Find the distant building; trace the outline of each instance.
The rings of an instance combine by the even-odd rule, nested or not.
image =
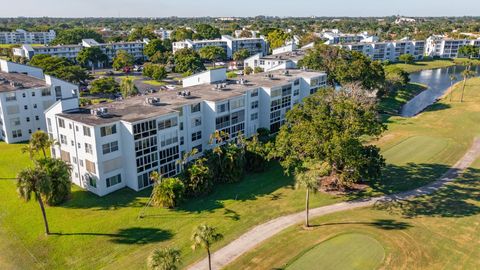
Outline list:
[[[324,43],[328,45],[329,45],[349,43],[366,42],[376,42],[379,40],[378,37],[370,35],[366,32],[365,32],[358,34],[348,34],[342,33],[337,29],[326,29],[321,33],[316,35],[322,38],[328,40]]]
[[[459,57],[458,51],[462,46],[471,45],[480,48],[480,38],[471,40],[472,39],[455,39],[447,38],[441,35],[435,35],[428,38],[426,42],[426,47],[425,54],[430,57],[451,58],[455,58]]]
[[[38,130],[42,130],[47,131],[47,125],[45,118],[44,111],[51,107],[55,102],[60,101],[74,100],[78,104],[78,87],[75,85],[45,74],[41,69],[33,67],[10,62],[4,60],[0,60],[0,139],[8,143],[15,143],[29,140],[32,133]]]
[[[247,49],[250,53],[252,55],[259,53],[266,55],[268,51],[268,44],[263,36],[259,38],[234,38],[230,36],[226,35],[222,35],[221,39],[207,40],[188,40],[173,43],[173,53],[175,53],[179,50],[185,48],[191,48],[197,51],[204,47],[209,46],[215,46],[223,48],[225,50],[228,59],[232,59],[234,53],[241,49]]]
[[[364,54],[373,60],[384,61],[390,61],[394,62],[398,61],[399,56],[403,54],[410,54],[414,56],[415,60],[419,60],[424,57],[425,45],[425,41],[403,40],[399,40],[397,41],[373,42],[363,42],[346,44],[342,44],[336,45],[344,49],[354,51],[360,52]]]
[[[161,29],[154,30],[154,34],[156,34],[159,38],[159,39],[163,40],[167,39],[171,39],[171,35],[173,31],[174,30],[165,30],[167,29],[159,28]]]
[[[47,44],[53,41],[56,37],[56,33],[53,29],[47,32],[29,32],[22,29],[17,29],[16,31],[10,32],[0,32],[0,44]]]
[[[395,20],[395,24],[406,24],[415,23],[416,21],[416,19],[412,18],[403,17],[399,17]]]
[[[40,54],[45,54],[58,57],[64,57],[75,62],[80,51],[85,47],[99,47],[108,57],[112,62],[118,50],[125,50],[137,60],[146,60],[145,56],[143,53],[144,46],[148,40],[141,41],[125,42],[99,43],[92,39],[84,39],[81,44],[75,45],[66,45],[44,46],[32,46],[28,44],[24,44],[19,48],[13,48],[13,55],[23,57],[30,59],[35,55]]]
[[[272,55],[265,55],[257,54],[250,57],[244,60],[244,67],[251,67],[253,70],[257,67],[263,68],[264,72],[268,72],[276,70],[294,69],[298,68],[298,63],[305,55],[308,49],[313,47],[313,43],[307,45],[297,50],[297,46],[293,43],[279,48],[274,49]]]
[[[52,150],[52,156],[62,159],[72,165],[72,182],[100,196],[105,195],[125,187],[138,191],[152,185],[150,174],[155,171],[166,177],[177,175],[181,169],[179,163],[183,155],[193,149],[197,149],[199,154],[195,158],[215,146],[210,143],[210,137],[216,130],[227,132],[232,140],[241,134],[249,138],[260,128],[266,128],[275,133],[285,121],[285,114],[296,104],[326,85],[326,73],[297,70],[282,71],[240,77],[233,80],[227,79],[225,69],[219,69],[204,72],[184,79],[185,87],[178,91],[164,91],[143,96],[133,97],[107,104],[94,105],[87,108],[79,108],[77,104],[62,102],[56,104],[45,113],[47,121],[52,124],[48,127],[49,134],[61,144]]]

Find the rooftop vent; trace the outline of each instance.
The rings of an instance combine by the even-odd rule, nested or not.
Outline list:
[[[270,73],[269,73],[264,76],[272,80],[273,78],[274,80],[274,75]]]
[[[177,94],[178,96],[186,98],[191,96],[191,95],[190,91],[179,91]]]
[[[109,116],[108,109],[104,107],[100,107],[100,108],[93,109],[91,110],[91,114],[98,117],[104,118]]]
[[[160,102],[160,98],[156,97],[149,97],[145,99],[145,103],[149,105],[157,106],[161,104]]]
[[[23,84],[18,82],[12,81],[10,81],[10,86],[19,88],[23,88]]]
[[[237,80],[237,84],[239,84],[243,85],[247,83],[247,80],[242,78],[239,80]]]

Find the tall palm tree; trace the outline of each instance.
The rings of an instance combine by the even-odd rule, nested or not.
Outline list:
[[[46,149],[47,149],[56,144],[57,144],[54,140],[49,138],[48,134],[43,131],[39,130],[40,131],[37,131],[32,134],[28,145],[22,148],[22,152],[28,152],[30,155],[31,160],[37,152],[42,151],[44,158],[48,157],[47,156]]]
[[[154,270],[176,270],[179,268],[178,265],[181,261],[180,254],[181,254],[179,250],[174,248],[170,248],[166,247],[166,248],[154,250],[148,258],[147,264],[149,269]]]
[[[71,165],[62,160],[54,158],[44,158],[37,161],[38,166],[42,168],[50,179],[50,193],[45,196],[46,201],[48,205],[57,205],[63,202],[68,199],[71,193],[71,181],[70,177],[72,168]]]
[[[462,75],[464,79],[463,82],[462,92],[461,97],[461,102],[463,102],[465,88],[466,86],[466,82],[468,78],[475,76],[475,72],[474,72],[471,70],[470,69],[471,66],[470,65],[467,69],[462,72]]]
[[[191,238],[194,243],[192,246],[192,249],[203,248],[207,251],[208,257],[208,262],[209,270],[211,270],[212,269],[211,264],[211,257],[210,248],[213,243],[218,241],[222,239],[223,235],[217,232],[215,228],[204,224],[197,226],[194,231]]]
[[[32,193],[34,197],[38,202],[42,212],[46,234],[50,234],[47,218],[42,196],[48,196],[51,192],[50,179],[45,171],[38,166],[34,168],[28,168],[23,170],[18,173],[17,178],[17,190],[20,197],[27,201],[31,200]]]
[[[329,164],[325,163],[321,164],[314,163],[316,164],[307,164],[304,170],[296,173],[295,176],[295,182],[296,180],[295,187],[298,188],[303,188],[306,190],[305,207],[305,227],[310,227],[309,220],[309,206],[310,192],[317,192],[319,187],[319,183],[322,179],[324,177],[330,174]]]
[[[452,74],[449,76],[450,80],[450,102],[452,101],[453,87],[453,82],[458,78],[453,74]]]

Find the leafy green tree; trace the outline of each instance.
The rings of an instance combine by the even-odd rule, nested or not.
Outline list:
[[[249,57],[250,56],[250,52],[246,49],[241,49],[237,51],[233,54],[233,60],[238,61],[242,61]]]
[[[43,157],[47,159],[47,154],[46,149],[48,149],[52,146],[58,144],[55,140],[49,138],[48,134],[42,130],[38,130],[33,133],[28,144],[22,148],[22,152],[25,153],[29,153],[30,157],[30,159],[34,160],[35,154],[41,151],[43,153]]]
[[[303,103],[296,106],[286,114],[286,123],[281,128],[275,143],[275,156],[279,158],[281,164],[287,173],[294,172],[302,172],[307,165],[313,163],[327,164],[331,167],[330,185],[338,189],[351,186],[353,183],[378,179],[381,174],[381,169],[385,163],[379,152],[379,148],[373,145],[362,145],[362,139],[366,136],[373,138],[378,137],[387,128],[380,120],[376,107],[376,100],[368,96],[363,89],[352,87],[337,90],[331,88],[323,89],[305,99]]]
[[[466,45],[459,48],[458,53],[459,55],[470,58],[478,57],[480,52],[480,48],[477,47],[472,45]]]
[[[101,63],[105,63],[109,60],[108,59],[107,55],[103,53],[103,51],[98,47],[88,47],[84,48],[78,53],[77,58],[78,63],[85,67],[91,65],[93,72],[96,65],[98,66]]]
[[[264,69],[259,66],[258,66],[256,67],[255,67],[253,71],[254,71],[255,75],[256,74],[264,72]]]
[[[42,168],[45,172],[49,178],[50,190],[49,194],[45,194],[45,198],[48,205],[58,205],[64,202],[70,197],[71,193],[71,181],[70,177],[72,168],[69,164],[62,160],[53,158],[43,158],[38,161],[38,166]]]
[[[155,53],[160,52],[164,53],[163,52],[167,51],[162,40],[158,39],[152,39],[144,48],[144,53],[148,58],[152,57]]]
[[[243,142],[243,135],[238,136],[237,141],[232,140],[227,142],[229,135],[224,132],[217,131],[210,137],[210,143],[215,145],[212,150],[208,150],[204,154],[208,161],[208,167],[212,170],[214,182],[221,183],[232,183],[240,181],[244,175],[245,159],[245,152]]]
[[[192,30],[184,28],[178,28],[172,32],[171,36],[172,40],[177,41],[182,41],[188,39],[192,39],[193,37],[194,32]]]
[[[179,269],[179,265],[181,261],[181,254],[179,250],[174,248],[170,248],[166,247],[161,249],[156,249],[152,252],[148,258],[147,265],[148,265],[148,269],[153,270],[175,270]]]
[[[86,28],[75,28],[73,29],[68,29],[60,31],[52,42],[52,45],[67,44],[78,44],[82,42],[82,39],[93,39],[97,41],[98,42],[103,42],[103,39],[101,35],[93,30]]]
[[[166,68],[162,65],[148,63],[144,65],[144,68],[142,72],[143,76],[152,78],[153,79],[159,81],[164,79],[167,77],[167,73]]]
[[[157,37],[154,33],[152,29],[144,27],[138,27],[140,28],[136,28],[130,33],[128,37],[128,41],[133,41],[142,40],[145,38],[151,39],[155,39]]]
[[[157,181],[152,191],[153,195],[153,205],[160,206],[167,208],[174,208],[182,201],[184,192],[185,192],[185,187],[182,181],[177,178],[165,178]]]
[[[133,79],[126,77],[127,78],[123,78],[120,84],[120,92],[121,92],[123,97],[126,98],[130,96],[135,95],[138,93],[138,90],[134,83]]]
[[[205,70],[203,63],[198,53],[192,49],[188,48],[184,48],[177,51],[174,55],[174,59],[175,71],[179,73],[184,73],[188,72],[192,74]]]
[[[50,179],[44,170],[37,166],[34,168],[30,168],[24,169],[19,172],[17,176],[17,190],[20,197],[26,201],[30,201],[32,194],[37,202],[38,202],[42,213],[45,228],[45,232],[48,236],[50,234],[48,222],[46,214],[45,208],[42,197],[50,194],[51,192]]]
[[[245,75],[249,75],[253,73],[253,69],[250,67],[248,66],[244,68],[244,73]]]
[[[239,37],[244,38],[252,38],[253,36],[252,32],[247,30],[243,30],[240,34]]]
[[[127,67],[131,67],[134,63],[134,57],[130,54],[124,50],[118,50],[114,59],[113,60],[113,68],[117,70],[119,70],[123,69]]]
[[[270,158],[270,153],[272,150],[273,144],[269,143],[262,142],[256,133],[253,137],[245,142],[245,167],[247,171],[254,172],[260,172],[264,171],[267,165]]]
[[[90,91],[91,94],[112,94],[117,93],[120,91],[120,87],[118,83],[116,82],[114,78],[110,77],[103,77],[105,78],[100,78],[93,81],[90,85],[91,86]]]
[[[287,33],[280,29],[274,29],[274,30],[268,33],[266,37],[266,38],[268,41],[271,49],[274,49],[283,46],[287,40],[291,38],[291,35]]]
[[[73,83],[80,84],[85,84],[85,80],[90,79],[90,77],[86,70],[79,66],[74,65],[69,61],[65,58],[52,56],[43,54],[39,54],[33,56],[28,65],[39,67],[47,74]]]
[[[196,39],[217,39],[221,37],[220,30],[208,24],[199,24],[195,27],[196,33],[193,34],[193,38]]]
[[[223,60],[226,59],[226,53],[224,49],[220,47],[216,46],[205,46],[199,50],[199,54],[202,59],[215,63],[217,61]]]
[[[399,61],[401,61],[405,63],[405,64],[409,64],[413,63],[415,59],[413,55],[409,54],[403,54],[399,56]]]
[[[406,71],[398,67],[393,65],[390,65],[385,67],[385,77],[386,89],[389,91],[394,92],[398,90],[399,88],[404,87],[410,82],[409,75]]]
[[[154,55],[149,58],[149,61],[153,63],[160,64],[164,64],[164,65],[173,63],[173,54],[169,51],[163,52],[157,51]]]
[[[205,249],[207,251],[208,259],[209,270],[212,270],[211,263],[211,253],[210,251],[212,244],[223,239],[223,235],[217,232],[217,230],[215,227],[211,227],[205,224],[197,226],[194,231],[191,238],[193,242],[192,249],[196,249],[201,248]]]

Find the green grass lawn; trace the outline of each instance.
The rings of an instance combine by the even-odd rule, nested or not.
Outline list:
[[[375,239],[367,235],[358,233],[347,233],[338,235],[315,246],[290,262],[285,269],[290,270],[314,270],[319,269],[319,265],[322,265],[321,269],[328,270],[348,270],[352,269],[361,270],[368,270],[375,269],[384,261],[385,252],[382,245]]]
[[[480,264],[480,192],[480,160],[477,160],[472,167],[459,179],[431,195],[413,199],[400,204],[379,205],[371,208],[366,208],[332,214],[314,219],[312,229],[306,230],[300,225],[292,226],[236,260],[225,269],[254,269],[477,269]],[[364,240],[352,239],[353,235],[363,236]],[[382,251],[386,252],[384,258],[379,262]],[[368,266],[362,263],[373,263]]]
[[[166,85],[166,83],[161,81],[151,80],[144,80],[143,83],[154,86],[161,86]]]
[[[383,113],[391,115],[397,115],[400,113],[402,106],[417,95],[428,88],[424,85],[416,83],[409,83],[404,87],[382,98],[379,104],[379,110]]]
[[[149,196],[149,190],[138,193],[126,189],[101,198],[74,187],[72,199],[60,207],[48,207],[47,212],[52,231],[58,234],[47,237],[43,236],[43,227],[39,206],[34,202],[24,203],[17,198],[14,181],[0,181],[0,269],[65,268],[84,269],[100,268],[113,269],[136,269],[145,267],[145,259],[155,247],[175,246],[181,249],[184,266],[206,255],[202,252],[192,252],[189,239],[193,228],[197,225],[205,222],[217,227],[225,236],[224,240],[214,245],[213,249],[217,249],[243,233],[253,226],[284,214],[303,210],[304,191],[292,189],[292,179],[283,175],[280,166],[273,164],[267,173],[248,175],[242,183],[220,186],[208,197],[189,201],[176,210],[149,208],[145,219],[137,219],[138,215]],[[480,79],[473,79],[468,82],[464,103],[458,102],[460,94],[458,85],[453,94],[453,102],[442,101],[415,118],[390,117],[388,121],[389,131],[377,142],[387,159],[387,167],[384,171],[384,178],[361,194],[356,194],[351,197],[397,192],[414,188],[434,180],[458,160],[469,147],[474,137],[480,135]],[[21,145],[8,145],[1,143],[0,148],[0,177],[12,177],[23,167],[29,164],[26,155],[19,155]],[[340,213],[331,220],[368,220],[385,218],[385,213],[371,210],[363,210],[358,212]],[[312,197],[312,207],[330,204],[347,198],[342,198],[318,193]],[[337,234],[320,234],[317,242],[306,246],[311,246]],[[283,248],[293,255],[300,253],[293,244]],[[397,251],[384,245],[387,255]],[[419,249],[420,255],[429,254],[431,259],[437,256]],[[355,224],[361,228],[376,229],[370,225]],[[393,262],[405,263],[392,257],[387,257]]]
[[[417,61],[411,64],[397,63],[391,65],[393,65],[401,68],[407,72],[410,73],[416,72],[424,70],[442,68],[448,67],[456,65],[461,65],[468,61],[472,62],[475,65],[479,65],[480,61],[475,59],[459,58],[454,59],[439,59],[431,60]]]

